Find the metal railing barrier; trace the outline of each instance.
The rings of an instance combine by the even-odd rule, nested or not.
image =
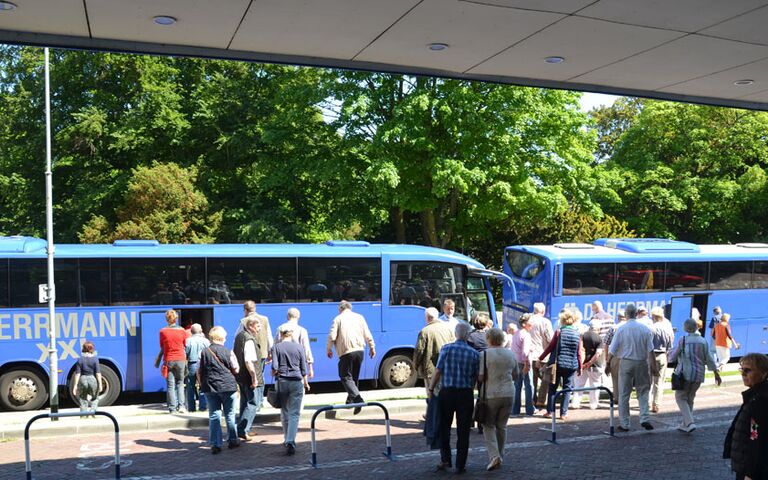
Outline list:
[[[108,417],[114,425],[115,435],[115,478],[119,480],[121,478],[120,473],[120,451],[119,426],[115,417],[108,412],[100,411],[87,411],[83,412],[53,413],[45,413],[34,416],[26,424],[24,432],[25,456],[26,480],[32,480],[32,475],[29,438],[31,425],[36,421],[43,418],[50,418],[54,420],[65,417],[79,417],[91,415],[102,415]]]
[[[614,398],[611,390],[603,386],[599,386],[597,387],[588,387],[569,389],[563,389],[556,392],[553,398],[553,404],[551,434],[551,443],[557,444],[556,435],[557,435],[556,426],[556,419],[557,417],[554,406],[557,402],[558,397],[568,392],[583,392],[601,390],[607,393],[609,398],[610,411],[609,422],[609,431],[604,433],[610,436],[615,436],[614,423]],[[551,430],[543,427],[540,429],[547,431]]]
[[[381,402],[365,402],[361,403],[330,405],[324,406],[315,411],[311,420],[311,463],[314,468],[317,468],[316,437],[316,430],[315,426],[316,418],[322,413],[328,411],[355,408],[360,408],[370,406],[376,406],[381,408],[385,417],[386,439],[386,451],[384,454],[390,461],[394,460],[392,453],[390,426],[390,417],[387,409]]]

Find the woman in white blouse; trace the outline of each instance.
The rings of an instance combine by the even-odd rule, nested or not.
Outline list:
[[[497,328],[491,328],[486,334],[488,348],[480,354],[479,375],[478,381],[482,384],[487,402],[487,410],[483,432],[486,446],[490,461],[486,470],[495,470],[501,466],[506,440],[506,427],[514,400],[514,386],[513,373],[516,369],[516,362],[512,351],[503,347],[505,340],[505,335],[503,331]]]

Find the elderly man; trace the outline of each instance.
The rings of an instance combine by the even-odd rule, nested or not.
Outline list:
[[[663,398],[664,385],[666,374],[668,359],[667,355],[672,350],[674,339],[674,332],[670,321],[664,317],[664,311],[662,307],[654,307],[651,311],[651,317],[654,323],[651,328],[653,336],[653,351],[649,359],[651,378],[651,411],[657,414],[660,410],[660,405]]]
[[[257,396],[257,388],[263,384],[263,375],[259,375],[261,364],[261,358],[258,346],[258,336],[261,326],[258,318],[252,316],[246,318],[244,330],[237,334],[234,342],[233,351],[238,363],[241,367],[236,377],[240,396],[240,403],[239,418],[237,426],[237,433],[239,438],[245,441],[250,440],[250,432],[256,414],[260,408]]]
[[[620,359],[619,374],[619,410],[620,420],[619,431],[626,432],[630,430],[630,417],[629,402],[633,386],[636,390],[639,404],[641,426],[647,430],[651,430],[655,427],[649,422],[649,408],[648,399],[650,387],[650,378],[648,362],[649,353],[653,350],[653,336],[650,328],[640,323],[636,317],[637,311],[633,304],[628,304],[625,310],[627,321],[624,325],[617,329],[610,344],[609,351],[612,356]]]
[[[459,322],[455,328],[456,341],[442,347],[434,374],[429,385],[429,393],[430,397],[440,384],[439,404],[441,409],[440,426],[441,462],[437,465],[436,470],[441,471],[451,467],[450,429],[455,415],[457,426],[456,473],[461,473],[465,472],[469,445],[469,440],[474,400],[473,389],[478,377],[479,367],[479,353],[466,343],[471,327],[466,322]]]
[[[308,368],[308,378],[313,378],[314,376],[313,366],[314,360],[310,345],[307,329],[299,325],[300,311],[296,308],[289,308],[287,312],[287,319],[286,324],[289,324],[293,326],[292,340],[303,347]],[[282,341],[282,335],[278,332],[275,337],[274,342],[276,344]]]
[[[542,354],[544,350],[550,343],[554,333],[551,321],[544,316],[545,310],[545,305],[539,302],[533,304],[533,314],[529,320],[531,327],[529,331],[531,339],[531,343],[532,347],[531,356],[536,359]],[[534,401],[536,408],[540,411],[545,408],[548,396],[549,386],[546,382],[539,382],[545,362],[533,361],[533,379]]]
[[[606,336],[610,330],[614,327],[614,320],[612,316],[604,310],[603,306],[601,301],[597,300],[592,303],[592,314],[590,318],[590,327],[594,326],[604,345]]]
[[[255,401],[258,406],[257,413],[263,404],[264,382],[264,371],[267,361],[271,359],[271,354],[273,343],[272,331],[269,320],[266,316],[260,315],[256,312],[256,303],[251,300],[247,300],[243,305],[245,316],[240,320],[240,324],[236,332],[236,336],[245,329],[245,325],[249,318],[254,318],[258,319],[260,325],[257,337],[257,344],[259,348],[259,353],[260,359],[257,369],[259,385],[256,388],[256,394]]]
[[[446,299],[443,304],[443,313],[439,317],[440,320],[446,323],[449,327],[452,332],[455,328],[456,324],[461,320],[454,316],[455,310],[455,302],[450,299]]]
[[[210,346],[210,341],[204,336],[201,324],[193,323],[190,329],[192,335],[187,340],[185,347],[185,351],[188,367],[188,371],[186,387],[187,405],[188,411],[193,412],[197,410],[197,403],[196,399],[199,398],[199,409],[203,411],[207,409],[207,403],[204,395],[198,391],[197,384],[197,374],[201,352]]]
[[[454,333],[447,324],[439,320],[439,313],[437,309],[432,307],[425,310],[425,318],[426,326],[422,328],[418,335],[413,356],[413,363],[418,373],[424,380],[426,388],[428,389],[437,364],[440,351],[443,346],[455,340]]]
[[[333,348],[335,348],[338,359],[338,370],[342,385],[347,393],[346,404],[365,402],[359,392],[359,377],[366,343],[368,344],[370,359],[375,357],[375,344],[365,319],[362,315],[353,312],[351,303],[347,301],[341,301],[338,307],[339,315],[334,318],[328,337],[326,351],[328,358],[333,358]],[[357,414],[361,411],[360,407],[356,407],[353,414]]]

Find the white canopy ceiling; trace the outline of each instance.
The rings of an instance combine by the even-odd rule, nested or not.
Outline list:
[[[767,0],[188,0],[0,0],[0,42],[90,49],[212,57],[421,74],[659,98],[768,110],[768,10]],[[160,15],[174,17],[177,23],[163,27],[152,19]],[[428,46],[441,43],[448,47],[436,52]],[[562,57],[561,63],[547,63],[547,57]]]

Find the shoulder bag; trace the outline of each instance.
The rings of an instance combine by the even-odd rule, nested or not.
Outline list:
[[[678,362],[672,374],[672,390],[684,390],[686,387],[686,381],[683,374],[683,363],[685,356],[685,337],[683,337],[682,342],[682,350],[678,360]]]
[[[487,418],[487,398],[486,400],[488,378],[487,371],[487,352],[483,352],[483,381],[480,387],[479,395],[474,408],[473,417],[473,421],[483,424]]]
[[[275,378],[275,382],[273,388],[267,391],[267,402],[274,408],[279,410],[282,406],[282,400],[279,394],[278,387],[279,383],[277,378]]]

